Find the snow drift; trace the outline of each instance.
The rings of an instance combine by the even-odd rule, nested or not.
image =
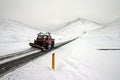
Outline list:
[[[27,44],[31,41],[33,41],[33,40],[36,36],[36,35],[39,31],[35,29],[28,27],[28,26],[13,20],[4,18],[0,18],[0,55],[5,55],[3,54],[10,53],[8,52],[13,50],[13,52],[20,49],[24,49],[28,47],[29,45]]]
[[[108,52],[100,51],[96,50],[94,46],[89,43],[92,41],[86,41],[86,39],[85,39],[80,38],[60,48],[49,53],[48,54],[41,57],[20,68],[14,71],[9,73],[1,78],[1,80],[49,80],[47,79],[52,80],[119,80],[120,78],[119,73],[120,75],[120,71],[119,69],[120,65],[119,62],[120,58],[119,51],[113,52],[115,51],[106,51]],[[52,53],[56,53],[56,62],[55,71],[52,71],[51,68],[51,57]],[[93,40],[92,42],[94,42]]]

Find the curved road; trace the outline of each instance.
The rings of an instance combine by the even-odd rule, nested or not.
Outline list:
[[[0,77],[1,77],[8,73],[9,72],[10,72],[22,66],[35,59],[41,56],[42,55],[46,54],[47,53],[60,47],[73,41],[76,39],[78,38],[76,38],[68,41],[66,41],[62,43],[56,44],[54,48],[50,50],[46,50],[41,52],[41,51],[33,53],[34,54],[27,55],[16,59],[10,60],[9,60],[6,62],[0,64]],[[0,57],[0,61],[3,60],[3,61],[10,58],[14,58],[16,56],[22,55],[26,53],[28,53],[33,50],[35,49],[30,49],[25,51],[19,52],[15,54],[8,55],[1,58]]]

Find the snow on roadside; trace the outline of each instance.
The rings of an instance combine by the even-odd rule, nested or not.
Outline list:
[[[120,62],[120,52],[119,50],[113,51],[115,50],[105,51],[96,50],[99,48],[118,48],[120,47],[119,43],[120,43],[119,39],[120,39],[118,36],[114,37],[114,34],[111,33],[111,31],[109,32],[113,35],[106,36],[104,33],[106,33],[106,30],[109,31],[109,28],[102,32],[99,30],[99,29],[93,33],[87,33],[83,35],[78,35],[80,36],[79,39],[76,40],[51,52],[50,52],[45,55],[40,57],[33,61],[11,72],[0,78],[2,80],[119,80],[120,78],[119,73],[120,75],[120,71],[119,69],[120,65],[119,60]],[[67,40],[69,36],[70,37],[75,37],[75,35],[81,34],[81,30],[80,33],[76,31],[79,31],[79,27],[77,27],[71,26],[69,29],[69,27],[64,28],[65,31],[63,31],[64,37],[64,40]],[[51,68],[51,57],[52,53],[56,53],[56,66],[55,71],[52,71]],[[59,36],[58,39],[59,40],[62,42],[62,40],[61,40],[63,36]],[[94,25],[90,25],[93,26],[94,28],[98,28]],[[89,28],[88,25],[85,27]],[[73,31],[73,35],[71,32],[71,31]],[[84,23],[84,20],[83,22],[80,23]],[[101,32],[100,34],[97,33]],[[115,32],[118,34],[120,33]],[[75,29],[71,29],[71,28],[73,28]],[[83,29],[82,33],[84,31]],[[60,32],[61,34],[62,32],[62,31]],[[101,33],[103,33],[102,36]],[[58,36],[53,36],[56,37]]]
[[[43,56],[33,61],[18,69],[14,71],[9,73],[1,78],[1,80],[38,80],[62,80],[60,79],[65,80],[119,80],[120,78],[119,73],[120,75],[119,66],[120,68],[119,59],[120,55],[119,54],[120,51],[100,51],[96,50],[96,48],[88,42],[87,42],[83,39],[80,38],[66,45]],[[51,57],[52,53],[56,53],[56,66],[55,71],[52,71],[51,68]]]
[[[13,53],[20,51],[25,50],[29,48],[30,48],[28,44],[34,37],[35,39],[36,33],[39,31],[32,28],[30,28],[23,24],[16,21],[4,18],[0,18],[0,56],[12,53],[15,52]]]

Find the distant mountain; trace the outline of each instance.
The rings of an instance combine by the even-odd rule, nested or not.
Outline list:
[[[115,20],[109,24],[104,26],[104,27],[101,28],[92,32],[92,34],[105,35],[107,35],[113,37],[120,37],[120,18],[119,18]]]
[[[74,36],[75,35],[79,35],[87,32],[98,28],[102,27],[102,26],[94,22],[84,19],[79,18],[75,20],[74,20],[70,22],[69,21],[66,25],[65,24],[63,28],[57,31],[59,34],[68,35]]]
[[[111,23],[105,26],[103,31],[106,31],[106,33],[114,33],[115,35],[115,33],[120,35],[120,18],[119,18],[115,20]]]
[[[37,34],[38,30],[32,28],[19,22],[9,19],[4,18],[0,18],[0,42],[11,42],[22,41],[26,41],[33,37],[34,36],[36,36],[36,32]]]

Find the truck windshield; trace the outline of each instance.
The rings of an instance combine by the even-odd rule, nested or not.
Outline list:
[[[38,38],[48,38],[48,36],[46,35],[38,35],[37,39]]]

